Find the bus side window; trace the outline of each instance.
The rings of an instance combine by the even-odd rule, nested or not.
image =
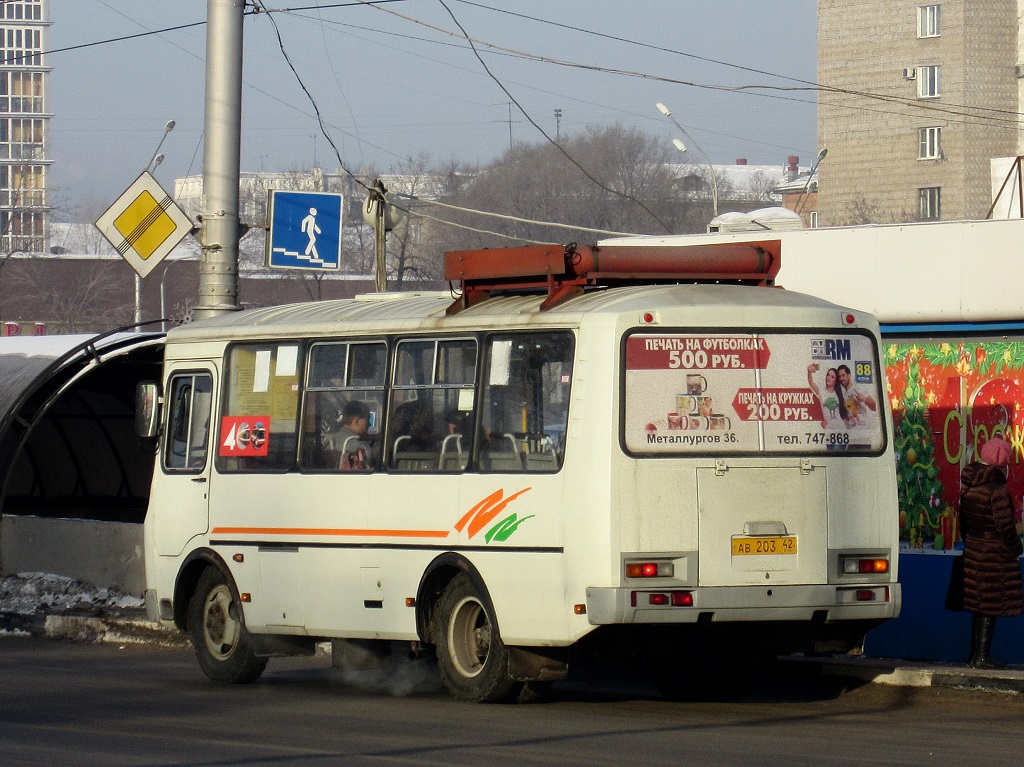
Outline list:
[[[297,341],[241,343],[230,346],[226,359],[226,383],[217,440],[217,469],[223,472],[281,472],[290,470],[295,466],[298,435],[299,387],[302,357],[302,344]]]
[[[172,378],[168,387],[170,391],[169,423],[164,451],[164,467],[169,470],[197,471],[205,467],[208,447],[212,400],[212,380],[210,375],[203,373],[178,375]]]
[[[481,471],[555,472],[563,463],[575,337],[569,332],[540,333],[495,334],[488,339],[488,368],[485,375],[481,407],[482,427],[478,464]]]
[[[468,464],[473,438],[473,412],[477,354],[477,342],[472,339],[411,339],[400,342],[397,349],[393,388],[392,408],[388,420],[388,437],[390,449],[389,468],[399,471],[434,472],[457,472],[465,470]]]
[[[379,430],[382,411],[387,355],[387,345],[381,341],[365,342],[323,342],[312,345],[309,355],[308,372],[304,396],[299,452],[300,467],[306,471],[371,471],[379,466],[382,447]],[[358,425],[362,432],[357,434],[345,413],[350,404],[362,403],[367,415],[365,422]]]

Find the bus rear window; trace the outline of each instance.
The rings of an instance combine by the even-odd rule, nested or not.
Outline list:
[[[728,453],[813,453],[831,451],[874,453],[884,446],[884,401],[881,386],[883,376],[872,336],[859,331],[829,330],[762,333],[637,333],[626,338],[623,436],[626,449],[633,454]]]

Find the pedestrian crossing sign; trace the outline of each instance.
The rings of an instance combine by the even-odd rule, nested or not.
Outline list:
[[[340,266],[343,203],[341,194],[270,190],[268,206],[268,231],[266,251],[267,266],[274,268],[317,270],[337,270]]]
[[[141,277],[145,278],[180,241],[193,230],[193,224],[187,216],[174,202],[149,172],[144,172],[99,218],[94,225]]]

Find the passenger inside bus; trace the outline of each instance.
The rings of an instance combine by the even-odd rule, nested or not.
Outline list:
[[[351,400],[343,406],[339,429],[328,437],[332,448],[340,455],[339,466],[342,470],[371,470],[375,464],[373,446],[367,437],[370,420],[370,408],[361,400]]]

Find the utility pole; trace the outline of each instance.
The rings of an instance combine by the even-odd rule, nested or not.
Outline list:
[[[239,184],[241,113],[243,0],[208,0],[203,185],[201,233],[202,254],[199,269],[199,297],[194,313],[196,320],[238,310]]]
[[[562,114],[562,110],[559,108],[554,109],[554,114],[556,122],[556,142],[560,142],[560,123]]]

